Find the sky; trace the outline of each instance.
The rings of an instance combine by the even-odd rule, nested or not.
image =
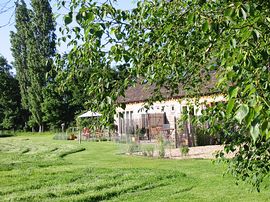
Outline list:
[[[14,17],[14,4],[15,0],[0,0],[0,54],[4,56],[8,61],[10,64],[13,60],[12,54],[10,48],[11,48],[10,39],[10,31],[15,31],[14,22],[15,22]],[[129,10],[135,7],[135,0],[118,0],[117,3],[117,7],[123,9]],[[58,12],[56,6],[56,0],[52,0],[51,3],[52,8],[54,13]],[[61,52],[65,52],[66,47],[67,46],[63,45],[61,47],[57,47],[58,51]],[[57,19],[57,24],[64,24],[61,22],[61,18]],[[60,37],[60,34],[56,28],[56,35]],[[9,10],[1,14],[1,10],[2,11],[7,9],[10,8]],[[29,5],[30,0],[25,0],[25,2]],[[7,4],[6,6],[6,2],[10,2]],[[5,26],[2,25],[7,25]]]

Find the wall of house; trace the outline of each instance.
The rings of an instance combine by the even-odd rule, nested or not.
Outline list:
[[[170,128],[174,128],[175,122],[175,117],[178,119],[181,113],[181,108],[180,103],[176,100],[166,100],[168,101],[154,103],[149,109],[144,108],[144,103],[133,103],[127,104],[125,110],[124,110],[120,108],[117,109],[117,116],[115,116],[115,123],[118,127],[118,129],[122,134],[126,134],[126,132],[127,131],[119,129],[121,128],[120,123],[121,119],[125,121],[130,121],[131,119],[133,122],[134,127],[138,126],[139,127],[142,125],[141,121],[142,115],[153,114],[161,114],[166,113],[167,122],[166,127]],[[125,124],[129,124],[127,122],[123,123]]]
[[[146,109],[143,102],[137,103],[127,103],[125,109],[117,108],[117,113],[115,116],[115,123],[118,127],[118,133],[121,135],[126,134],[130,134],[135,133],[136,127],[140,127],[142,125],[141,121],[142,115],[151,114],[158,114],[165,113],[167,118],[166,123],[168,123],[163,126],[169,129],[174,129],[171,134],[173,138],[175,135],[175,131],[177,123],[175,122],[180,118],[182,113],[184,109],[188,111],[192,109],[195,111],[191,112],[195,115],[201,115],[201,110],[211,103],[217,102],[221,102],[226,101],[225,95],[212,95],[210,96],[204,96],[197,98],[192,98],[172,99],[161,102],[156,102],[148,109]]]

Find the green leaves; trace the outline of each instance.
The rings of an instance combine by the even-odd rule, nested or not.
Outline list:
[[[209,29],[209,22],[207,21],[205,21],[202,26],[202,30],[205,32],[207,32]]]
[[[227,105],[226,112],[226,116],[229,117],[230,116],[235,104],[235,99],[230,99]]]
[[[250,38],[251,34],[251,31],[247,28],[245,28],[240,31],[241,36],[240,34],[241,40],[240,42],[242,43],[246,41]]]
[[[247,17],[247,15],[244,9],[243,8],[239,9],[241,10],[242,16],[245,21]]]
[[[193,24],[194,22],[194,13],[190,13],[188,16],[188,22],[189,24]]]
[[[254,29],[253,32],[254,39],[257,40],[260,38],[260,34],[258,30]]]
[[[239,90],[239,87],[235,86],[231,87],[230,86],[229,93],[229,97],[232,98],[236,98]]]
[[[236,110],[235,119],[237,119],[240,124],[241,124],[243,119],[247,116],[249,112],[249,108],[248,105],[244,104],[241,104],[237,111]]]
[[[6,59],[0,54],[0,108],[0,130],[7,129],[16,129],[20,127],[24,124],[20,119],[23,115],[22,111],[20,109],[22,108],[21,103],[21,98],[19,90],[19,85],[17,79],[13,77],[11,72],[10,71],[11,67],[8,63]]]
[[[261,130],[262,130],[262,134],[266,137],[267,141],[270,137],[270,122],[267,122],[270,120],[266,120],[262,125]]]
[[[255,124],[254,126],[251,126],[250,131],[250,133],[254,142],[256,141],[259,136],[260,132],[259,128],[259,124]]]
[[[236,39],[234,37],[231,41],[232,43],[232,47],[235,48],[236,48]]]
[[[233,14],[234,11],[233,8],[229,7],[231,8],[226,9],[224,13],[224,16],[229,17]]]
[[[71,23],[72,21],[72,17],[69,13],[68,15],[65,15],[64,19],[65,25],[67,25]]]
[[[131,11],[122,11],[107,3],[96,4],[91,1],[86,5],[84,0],[76,0],[71,3],[73,11],[79,11],[81,15],[80,24],[85,42],[77,41],[78,47],[70,56],[70,64],[75,74],[91,71],[91,76],[84,85],[92,100],[91,104],[87,103],[88,108],[94,106],[95,110],[112,117],[117,106],[115,100],[125,92],[127,86],[131,86],[138,81],[144,81],[156,85],[155,91],[148,100],[154,101],[160,99],[161,89],[165,86],[172,94],[178,91],[180,83],[186,92],[191,95],[208,85],[205,78],[210,77],[217,74],[219,83],[210,91],[223,94],[227,99],[225,103],[216,103],[216,106],[203,112],[203,118],[210,126],[209,132],[222,135],[224,142],[228,144],[228,151],[233,151],[245,144],[248,149],[244,151],[239,150],[232,163],[235,167],[236,177],[247,179],[255,173],[262,173],[262,168],[257,167],[252,155],[248,154],[252,147],[254,153],[261,158],[259,162],[263,164],[266,159],[263,155],[266,145],[270,145],[264,137],[269,137],[269,126],[263,123],[268,121],[270,114],[269,103],[269,61],[270,55],[269,46],[270,42],[269,25],[269,8],[261,1],[246,2],[218,1],[170,1],[138,1],[137,7]],[[243,159],[250,161],[251,165],[243,164]],[[94,17],[89,15],[85,12],[94,13]],[[104,125],[109,120],[104,117]],[[83,5],[84,9],[80,10],[79,5]],[[253,186],[259,186],[256,181]],[[250,167],[256,171],[249,171]]]

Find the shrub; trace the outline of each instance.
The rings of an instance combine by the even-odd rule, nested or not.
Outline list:
[[[159,156],[160,158],[164,158],[165,156],[165,144],[164,139],[162,135],[160,135],[158,136],[159,148]]]
[[[13,130],[0,130],[0,138],[3,137],[10,137],[15,136],[15,134]]]
[[[162,144],[160,144],[159,152],[159,156],[160,158],[164,158],[165,156],[165,147],[163,142]]]
[[[135,143],[130,143],[132,144],[129,144],[128,148],[128,152],[126,153],[132,154],[140,151],[140,146],[139,145]]]
[[[145,145],[143,149],[143,155],[146,156],[153,157],[154,155],[154,145]]]
[[[187,146],[181,146],[180,148],[180,152],[182,156],[187,156],[189,152],[189,147]]]
[[[145,150],[142,151],[143,156],[147,156],[147,151]]]
[[[68,140],[68,135],[65,133],[56,133],[53,138],[55,140]]]
[[[154,155],[154,146],[152,145],[150,145],[146,147],[147,155],[151,157],[155,156]]]
[[[103,141],[110,141],[110,139],[105,137],[104,137],[100,138],[101,143]]]

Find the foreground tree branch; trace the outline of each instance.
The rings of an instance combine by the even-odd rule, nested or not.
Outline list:
[[[157,1],[138,1],[136,8],[131,11],[118,10],[111,3],[97,4],[93,1],[87,2],[78,0],[69,4],[71,12],[65,16],[66,31],[69,35],[74,46],[68,56],[70,68],[76,69],[75,75],[79,75],[87,67],[92,73],[85,88],[92,101],[87,105],[93,109],[107,115],[104,119],[104,123],[111,121],[116,107],[119,106],[116,101],[118,96],[123,96],[126,88],[140,80],[156,85],[156,92],[153,96],[153,100],[161,100],[160,89],[165,86],[171,89],[172,94],[177,91],[180,82],[186,91],[192,93],[197,92],[214,70],[217,80],[216,90],[226,94],[228,102],[219,104],[206,110],[202,117],[197,121],[202,123],[206,121],[210,126],[207,132],[213,134],[220,134],[224,137],[225,152],[235,151],[238,149],[234,158],[230,160],[224,159],[228,163],[230,172],[238,179],[244,180],[250,183],[259,190],[261,183],[269,175],[270,165],[270,111],[267,98],[270,98],[270,75],[268,69],[269,62],[270,18],[269,1],[199,1]],[[74,37],[71,37],[70,26],[74,22],[78,23],[77,32],[72,32]],[[110,47],[104,47],[106,43],[110,43]],[[223,159],[223,152],[218,156]],[[71,14],[78,12],[75,16]]]

